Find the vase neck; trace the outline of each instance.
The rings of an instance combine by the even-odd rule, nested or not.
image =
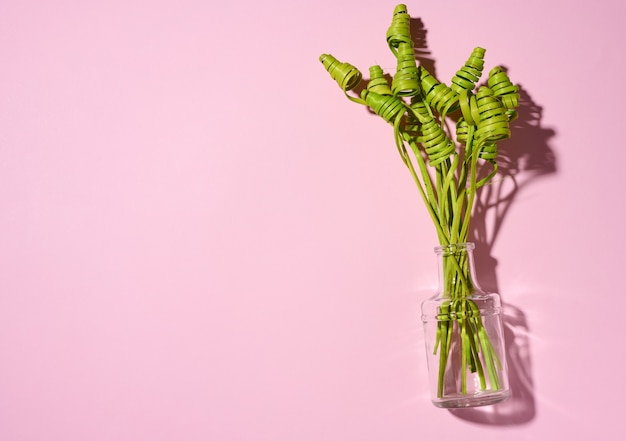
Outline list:
[[[445,245],[436,247],[435,251],[438,257],[438,261],[439,287],[438,292],[441,296],[449,298],[456,298],[465,297],[482,291],[476,280],[473,252],[474,248],[474,244],[470,242],[466,243]]]

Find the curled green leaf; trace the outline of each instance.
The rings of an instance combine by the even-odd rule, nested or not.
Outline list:
[[[411,97],[419,95],[421,91],[418,69],[416,63],[414,49],[412,43],[404,43],[399,45],[397,53],[397,66],[396,73],[392,81],[392,90],[394,95]]]
[[[333,56],[329,54],[322,54],[319,59],[333,79],[337,82],[341,89],[345,92],[353,89],[361,82],[362,74],[356,67],[348,63],[342,63]]]
[[[385,78],[384,73],[381,67],[377,65],[369,67],[370,79],[367,86],[367,89],[372,92],[385,96],[389,95],[393,95],[392,89],[390,87],[387,78]]]
[[[388,46],[397,57],[398,49],[402,44],[412,44],[410,32],[410,17],[408,13],[406,5],[400,4],[395,7],[391,24],[387,31],[386,35]]]
[[[498,154],[497,145],[494,141],[490,143],[485,143],[481,149],[479,153],[479,157],[482,159],[489,160],[494,160],[496,159]]]
[[[476,137],[479,142],[493,142],[510,137],[510,131],[506,109],[500,100],[496,97],[491,89],[487,87],[480,87],[476,96],[477,106],[480,118],[477,124]]]
[[[406,111],[406,105],[399,98],[392,96],[382,95],[366,89],[361,92],[361,97],[372,110],[386,121],[393,124],[398,117],[403,115]]]
[[[405,131],[410,138],[415,138],[419,135],[419,131],[422,124],[431,121],[432,115],[426,103],[420,99],[415,99],[409,106],[409,111],[407,114],[406,122],[404,128]]]
[[[463,144],[467,144],[469,133],[469,125],[467,121],[462,117],[456,122],[456,137],[457,141]]]
[[[476,47],[462,68],[454,76],[451,81],[451,89],[460,94],[462,90],[473,90],[477,81],[480,79],[484,65],[484,59],[485,49],[478,47]]]
[[[519,94],[518,92],[519,88],[511,82],[506,72],[501,67],[497,66],[489,72],[488,86],[492,89],[495,96],[499,97],[506,108],[511,110],[516,108],[519,104]]]
[[[478,109],[475,95],[471,92],[467,90],[463,89],[459,95],[459,103],[462,114],[464,119],[468,124],[473,126],[477,124],[480,119],[480,115]]]
[[[441,127],[435,119],[431,118],[429,121],[421,125],[420,129],[421,135],[417,137],[417,141],[423,145],[425,151],[428,156],[429,161],[432,166],[436,166],[451,156],[455,151],[455,145],[447,136]]]
[[[448,86],[437,81],[422,65],[419,70],[420,74],[421,86],[424,96],[425,101],[438,112],[443,115],[458,109],[459,105],[458,103],[459,99],[458,94]]]

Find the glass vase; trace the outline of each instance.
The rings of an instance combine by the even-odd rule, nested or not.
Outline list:
[[[435,251],[438,257],[439,287],[435,295],[422,303],[422,319],[424,327],[431,396],[434,406],[445,408],[473,407],[493,404],[506,400],[510,394],[506,362],[501,303],[499,294],[483,292],[476,280],[473,256],[474,243],[464,243],[436,247]]]

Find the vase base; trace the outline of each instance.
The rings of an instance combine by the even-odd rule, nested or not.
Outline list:
[[[510,390],[504,390],[506,391],[501,391],[489,393],[484,393],[473,395],[468,395],[448,396],[442,399],[433,400],[433,404],[437,407],[442,408],[463,408],[493,405],[507,400],[510,396]]]

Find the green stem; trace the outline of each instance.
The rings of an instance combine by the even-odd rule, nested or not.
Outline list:
[[[469,263],[468,256],[464,253],[451,253],[443,256],[443,283],[444,295],[447,299],[442,303],[438,317],[437,332],[437,337],[435,345],[435,355],[439,349],[438,389],[438,398],[443,398],[445,394],[446,375],[450,374],[446,369],[451,356],[451,351],[456,350],[460,351],[460,393],[468,394],[468,371],[477,375],[481,390],[496,390],[502,388],[498,372],[502,369],[502,365],[488,335],[481,318],[481,312],[474,300],[469,297],[473,291],[469,269]],[[453,346],[451,342],[453,338],[458,339],[458,344]]]
[[[470,162],[470,185],[467,197],[467,204],[460,235],[463,238],[468,238],[471,216],[477,188],[476,181],[478,157],[479,149],[480,145],[475,145],[471,152],[469,160]]]
[[[398,118],[394,124],[394,130],[396,134],[396,143],[405,164],[408,168],[413,179],[426,206],[428,212],[435,226],[440,243],[448,243],[438,214],[437,201],[433,187],[433,185],[424,160],[417,147],[408,134],[399,128],[400,118]],[[412,148],[422,179],[421,181],[416,171],[405,147],[404,142],[405,139]]]

